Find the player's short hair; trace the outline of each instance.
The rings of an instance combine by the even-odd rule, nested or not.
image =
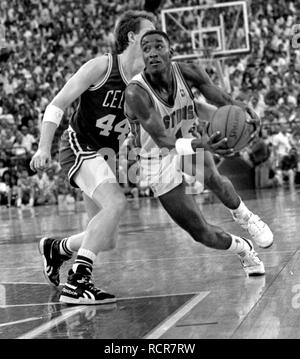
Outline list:
[[[151,13],[144,11],[140,11],[130,10],[121,15],[117,22],[114,30],[115,42],[115,51],[119,54],[123,52],[128,46],[129,42],[128,37],[128,33],[131,31],[135,33],[139,33],[140,29],[141,20],[145,19],[151,21],[154,25],[156,22],[156,17]]]
[[[159,30],[151,30],[147,31],[147,32],[143,34],[142,39],[141,37],[140,42],[141,44],[143,40],[146,36],[156,34],[160,35],[162,37],[167,40],[167,41],[170,46],[170,41],[169,37],[167,33]]]

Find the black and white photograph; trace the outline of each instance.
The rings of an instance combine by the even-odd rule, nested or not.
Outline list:
[[[99,357],[111,358],[148,357],[200,358],[202,339],[300,339],[300,0],[282,0],[0,0],[0,339],[78,340],[97,340]]]

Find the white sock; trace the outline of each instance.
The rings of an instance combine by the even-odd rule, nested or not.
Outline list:
[[[251,212],[246,206],[242,200],[241,201],[237,209],[231,211],[233,215],[233,217],[241,218],[247,221],[248,221],[249,217],[250,219]]]
[[[238,254],[245,251],[249,251],[251,248],[248,242],[244,239],[240,237],[230,234],[232,238],[232,242],[231,245],[227,250],[234,253]]]
[[[72,269],[74,273],[76,272],[79,265],[84,267],[88,270],[87,271],[91,273],[93,268],[93,263],[97,257],[96,254],[91,251],[87,249],[80,248],[77,254],[77,256],[74,263],[72,267]]]
[[[94,262],[97,256],[95,253],[87,249],[81,248],[78,251],[77,256],[83,256],[89,259],[93,262]]]

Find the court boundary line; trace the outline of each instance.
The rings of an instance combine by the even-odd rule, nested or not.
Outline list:
[[[193,295],[194,296],[203,292],[196,291],[198,292],[189,292],[179,293],[165,294],[149,295],[143,296],[129,297],[125,297],[117,298],[118,302],[120,300],[131,300],[142,299],[155,298],[159,298],[175,296]]]
[[[48,285],[46,286],[50,287],[48,283],[46,281],[44,282],[28,282],[24,281],[18,282],[6,281],[8,282],[2,281],[4,282],[0,282],[0,286],[2,284],[26,284],[41,285]]]
[[[34,321],[46,318],[44,317],[32,317],[28,318],[15,321],[3,323],[0,324],[0,328],[6,327],[7,326],[11,326],[17,324],[21,324],[27,322]]]
[[[117,298],[117,303],[118,301],[133,300],[142,299],[155,298],[159,298],[175,296],[194,295],[196,295],[200,293],[198,292],[183,292],[185,293],[160,294],[154,295],[156,294],[151,295],[139,296],[127,297],[123,297]],[[4,305],[0,305],[0,309],[10,308],[17,307],[36,306],[51,305],[58,305],[56,304],[64,305],[60,302],[48,302],[44,303],[32,303],[18,304]],[[90,308],[90,305],[86,306]]]
[[[18,304],[0,305],[0,309],[13,308],[23,307],[38,306],[52,305],[61,304],[60,302],[48,302],[46,303],[32,303]]]
[[[49,331],[55,326],[68,319],[72,316],[85,310],[91,307],[102,307],[98,305],[81,305],[76,307],[61,309],[62,315],[55,318],[41,325],[18,337],[15,339],[33,339],[45,332]],[[153,295],[147,296],[129,297],[117,298],[117,302],[119,301],[126,300],[143,299],[152,298],[172,296],[193,295],[195,296],[192,298],[198,298],[200,294],[202,297],[204,293],[206,293],[204,297],[211,292],[198,292],[196,293],[187,293],[169,294]],[[58,302],[52,304],[62,304]],[[2,326],[4,326],[5,323],[2,323]],[[47,305],[50,303],[44,303]],[[7,325],[13,325],[8,323]],[[188,303],[191,301],[189,299]]]
[[[52,319],[46,323],[43,324],[18,337],[15,339],[33,339],[39,335],[51,329],[55,326],[68,319],[72,316],[85,310],[87,306],[79,306],[75,308],[66,308],[63,313],[59,317]]]
[[[144,339],[158,339],[164,334],[168,331],[181,319],[187,314],[206,297],[211,292],[209,291],[203,291],[205,292],[201,292],[197,295],[196,295],[167,318],[164,320],[147,334],[142,338]]]
[[[230,339],[234,339],[234,335],[238,335],[238,331],[244,323],[249,317],[250,314],[254,311],[257,306],[264,298],[264,296],[270,289],[281,274],[287,267],[293,259],[295,256],[300,250],[298,247],[292,254],[288,261],[287,261],[275,276],[271,282],[265,289],[258,300],[255,303],[245,316],[241,321],[235,328],[230,336]]]

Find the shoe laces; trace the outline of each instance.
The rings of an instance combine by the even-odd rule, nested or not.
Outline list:
[[[253,214],[251,213],[249,217],[248,218],[247,220],[245,216],[242,216],[234,213],[233,211],[232,214],[232,215],[235,221],[243,227],[247,227],[249,222],[249,220]]]
[[[259,234],[264,227],[265,225],[263,221],[256,215],[254,215],[252,214],[248,222],[248,228],[251,233],[255,234]]]
[[[88,289],[92,290],[98,293],[103,292],[103,290],[100,290],[102,289],[96,287],[94,283],[92,275],[83,275],[81,281],[83,283],[88,287]]]
[[[250,262],[248,261],[255,262],[257,264],[261,263],[260,262],[260,258],[259,260],[257,253],[253,250],[249,251],[251,252],[247,252],[247,254],[245,256],[242,260],[244,262]]]

